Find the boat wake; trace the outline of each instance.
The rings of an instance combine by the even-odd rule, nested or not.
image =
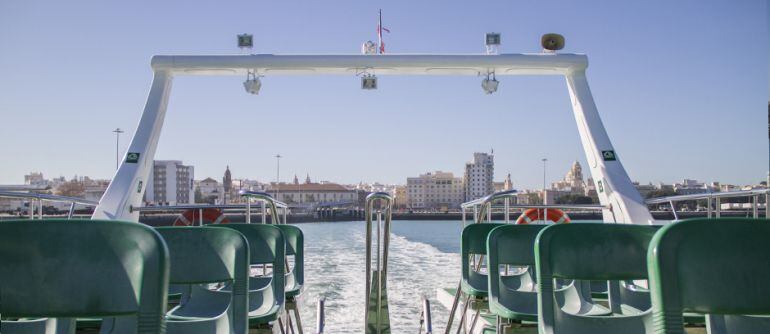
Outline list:
[[[305,289],[300,303],[304,330],[311,333],[315,331],[316,305],[319,298],[326,298],[325,308],[326,318],[325,333],[361,333],[364,327],[365,275],[365,255],[364,223],[352,223],[308,224],[300,226],[305,233]],[[420,296],[427,296],[431,301],[434,333],[446,323],[448,311],[435,300],[436,288],[456,285],[459,278],[460,254],[442,252],[432,245],[411,240],[393,233],[391,237],[388,270],[388,291],[390,316],[392,331],[398,333],[417,331],[419,327]]]

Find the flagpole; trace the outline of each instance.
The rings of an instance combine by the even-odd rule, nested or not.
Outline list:
[[[382,53],[382,24],[381,13],[381,9],[379,10],[378,23],[378,30],[377,28],[378,36],[378,51],[381,55]]]

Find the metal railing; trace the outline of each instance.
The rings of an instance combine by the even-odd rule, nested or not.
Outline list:
[[[675,203],[680,201],[707,200],[707,218],[711,218],[715,215],[718,219],[721,215],[721,200],[727,198],[734,198],[749,197],[752,199],[751,206],[753,218],[759,218],[759,197],[765,195],[765,218],[770,218],[770,211],[767,207],[770,197],[770,189],[754,189],[752,190],[731,191],[723,192],[710,192],[697,194],[679,195],[648,199],[644,202],[649,205],[660,204],[669,204],[675,220],[678,220],[678,216]]]
[[[531,208],[540,209],[545,209],[546,217],[548,209],[588,210],[592,211],[608,209],[608,206],[596,204],[556,204],[552,205],[532,204],[512,204],[510,200],[518,195],[517,190],[508,190],[499,192],[467,202],[461,204],[461,211],[463,226],[468,222],[466,220],[468,208],[473,209],[473,222],[480,222],[480,216],[486,216],[487,221],[491,221],[493,212],[502,212],[504,216],[504,223],[511,223],[510,213],[512,209],[520,211]],[[503,201],[502,205],[495,205],[493,203]]]
[[[321,297],[318,301],[317,306],[316,330],[316,334],[322,334],[324,333],[325,321],[325,299]]]
[[[253,201],[257,201],[261,206],[257,211],[261,216],[261,223],[267,224],[267,211],[271,212],[271,219],[273,224],[287,224],[288,204],[276,200],[270,195],[264,192],[240,191],[239,193],[242,197],[247,199],[245,204],[223,204],[219,205],[205,204],[176,205],[172,206],[159,206],[131,207],[129,211],[146,212],[174,212],[192,210],[199,210],[199,225],[203,225],[203,210],[208,209],[218,209],[229,212],[245,212],[246,223],[251,223],[251,216],[253,209],[252,207]]]
[[[390,229],[392,214],[393,199],[389,194],[382,192],[371,193],[366,198],[365,210],[366,222],[366,300],[365,319],[366,323],[365,334],[383,333],[383,328],[389,327],[389,319],[382,316],[390,313],[383,312],[383,308],[387,309],[387,290],[385,286],[387,281],[387,266],[390,237]],[[377,241],[376,268],[372,273],[372,228],[374,215],[376,215]],[[374,307],[374,319],[370,321],[370,307]],[[372,294],[376,294],[376,299],[371,301]],[[375,203],[379,203],[379,208],[375,209]]]
[[[67,215],[67,219],[71,219],[73,217],[76,206],[81,205],[89,207],[97,207],[98,202],[75,197],[53,195],[32,193],[15,192],[5,191],[0,191],[0,197],[6,198],[27,199],[29,200],[29,219],[35,219],[35,200],[38,204],[37,208],[38,210],[38,219],[43,219],[43,202],[70,203],[70,207]]]
[[[420,316],[420,325],[419,334],[433,334],[432,325],[432,320],[430,306],[430,302],[427,297],[423,296],[421,299],[421,307],[422,305]]]

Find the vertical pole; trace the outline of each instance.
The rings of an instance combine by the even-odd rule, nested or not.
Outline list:
[[[758,195],[754,195],[753,197],[752,195],[752,215],[754,219],[755,219],[759,218],[758,205]]]
[[[247,224],[250,224],[251,222],[251,202],[249,198],[246,198],[246,215],[245,220]]]
[[[29,209],[29,219],[34,219],[34,203],[35,203],[34,199],[30,199],[28,203]]]
[[[116,170],[118,169],[119,165],[119,138],[120,134],[124,132],[120,128],[116,128],[116,129],[111,132],[117,133],[116,134]]]
[[[707,199],[707,218],[712,218],[712,197],[710,194],[709,197]]]
[[[716,203],[715,207],[716,211],[715,214],[716,218],[720,218],[721,216],[721,199],[720,197],[716,197]]]
[[[506,224],[510,223],[510,198],[506,197],[504,200],[504,209],[505,211],[504,216],[504,220]]]
[[[199,213],[198,211],[199,215],[199,226],[203,226],[203,208],[199,208]],[[223,213],[224,215],[224,212]]]
[[[261,212],[262,216],[261,218],[262,224],[266,224],[267,219],[266,218],[267,213],[266,210],[266,203],[263,201],[261,201]]]
[[[38,201],[38,219],[43,219],[43,201],[44,200],[40,199]]]
[[[461,206],[462,222],[462,226],[465,227],[466,223],[466,210],[464,206]]]
[[[491,223],[492,219],[492,202],[488,203],[487,218],[487,222],[490,223]]]

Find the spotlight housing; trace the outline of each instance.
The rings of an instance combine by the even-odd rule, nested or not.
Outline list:
[[[498,52],[499,47],[501,43],[501,34],[499,33],[486,33],[485,38],[485,42],[486,50],[487,54],[497,54]]]
[[[246,48],[251,49],[253,46],[253,35],[249,34],[239,34],[241,35],[237,35],[238,47],[242,49]]]
[[[499,81],[497,81],[494,75],[494,73],[492,73],[490,77],[489,73],[486,78],[483,79],[481,85],[485,93],[489,95],[490,94],[495,93],[497,90],[499,85]]]
[[[361,88],[365,90],[376,90],[377,88],[377,78],[375,75],[367,74],[368,75],[363,75],[361,78]]]
[[[258,95],[262,85],[261,80],[255,74],[251,73],[249,73],[246,80],[243,84],[246,92],[254,95]]]

